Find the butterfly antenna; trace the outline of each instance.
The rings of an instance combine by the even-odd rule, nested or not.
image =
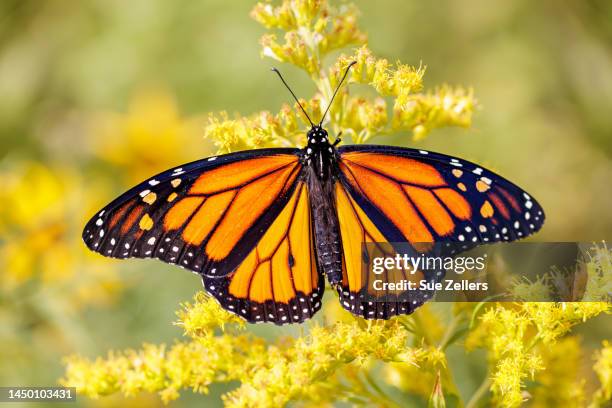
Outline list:
[[[345,71],[343,76],[334,92],[330,101],[327,108],[324,113],[319,124],[319,128],[321,126],[333,102],[336,95],[342,84],[346,78],[351,67],[357,63],[357,61],[352,61],[347,67]]]
[[[312,127],[316,127],[305,110],[292,90],[282,76],[280,72],[277,68],[272,68],[271,70],[276,73],[279,77],[280,79],[289,91],[294,98],[297,103],[308,120]]]

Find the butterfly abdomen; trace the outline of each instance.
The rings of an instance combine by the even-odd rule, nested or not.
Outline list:
[[[314,172],[308,172],[307,176],[309,188],[315,234],[315,248],[316,256],[320,271],[324,272],[331,284],[334,285],[342,280],[342,261],[341,246],[338,219],[336,214],[333,184],[332,180],[326,178],[322,179],[315,176]]]

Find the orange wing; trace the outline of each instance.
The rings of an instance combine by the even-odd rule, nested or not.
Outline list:
[[[411,298],[407,299],[406,293],[399,291],[373,291],[372,282],[376,279],[381,279],[386,282],[398,282],[402,280],[410,280],[417,282],[427,277],[421,271],[411,274],[403,270],[397,270],[385,271],[385,277],[376,277],[370,269],[366,274],[362,266],[362,261],[365,257],[363,243],[370,244],[374,247],[367,256],[388,257],[394,257],[395,253],[390,245],[385,245],[388,241],[378,228],[349,194],[342,185],[336,184],[336,204],[342,241],[343,259],[342,281],[336,287],[343,307],[356,315],[372,319],[386,319],[397,314],[408,314],[423,303],[430,294],[423,291],[413,293]],[[370,301],[362,301],[366,295]],[[428,276],[433,281],[436,276]]]
[[[301,322],[311,317],[320,308],[323,291],[323,279],[319,276],[313,250],[313,234],[310,205],[306,183],[300,181],[289,201],[258,243],[250,252],[240,266],[232,274],[221,277],[204,277],[203,281],[207,290],[214,295],[224,308],[233,312],[252,322],[272,322],[280,324]]]
[[[340,147],[340,178],[336,191],[337,208],[344,254],[343,279],[338,289],[343,307],[367,318],[387,318],[392,315],[410,313],[433,294],[426,291],[415,291],[409,294],[381,292],[386,301],[363,302],[359,295],[369,288],[370,275],[362,274],[362,242],[407,243],[411,251],[424,252],[435,250],[448,255],[487,242],[510,241],[524,237],[540,229],[544,220],[543,210],[533,198],[515,185],[495,174],[472,163],[432,152],[394,147],[361,145]],[[389,276],[387,282],[397,282],[400,278],[419,282],[424,279],[431,282],[442,279],[443,271],[417,271],[406,276]],[[451,249],[434,248],[434,243],[447,243]],[[382,245],[376,251],[389,252],[393,247]]]
[[[429,243],[444,242],[464,243],[466,248],[483,242],[510,241],[522,238],[538,230],[543,225],[544,215],[538,203],[521,189],[499,176],[472,163],[436,153],[399,148],[372,146],[352,147],[341,149],[340,171],[342,183],[377,226],[382,229],[385,236],[391,242]]]
[[[301,169],[296,149],[265,149],[204,159],[160,174],[131,189],[100,212],[86,226],[83,235],[86,244],[93,250],[107,256],[118,258],[136,257],[143,258],[158,258],[163,261],[176,264],[204,275],[221,276],[232,272],[249,253],[281,212],[294,192]]]

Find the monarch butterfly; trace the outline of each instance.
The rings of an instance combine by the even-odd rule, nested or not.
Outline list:
[[[267,148],[210,157],[163,172],[134,187],[109,204],[88,222],[83,233],[84,242],[92,250],[113,258],[155,258],[190,270],[200,275],[206,290],[226,309],[251,322],[298,323],[310,318],[320,309],[325,277],[337,291],[342,307],[361,317],[387,319],[395,315],[410,314],[426,300],[422,298],[393,302],[361,302],[357,295],[363,286],[361,275],[362,242],[447,243],[465,243],[466,247],[489,242],[517,240],[539,230],[544,222],[543,209],[531,196],[507,180],[475,164],[457,158],[422,150],[378,145],[350,145],[338,147],[339,137],[332,144],[322,124],[329,106],[319,124],[314,124],[279,72],[274,69],[310,122],[306,148]],[[331,99],[330,105],[353,64],[351,62]]]

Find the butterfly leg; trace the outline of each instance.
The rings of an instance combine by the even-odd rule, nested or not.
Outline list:
[[[342,140],[341,138],[342,132],[341,130],[336,137],[335,142],[334,140],[333,146],[336,147]]]

